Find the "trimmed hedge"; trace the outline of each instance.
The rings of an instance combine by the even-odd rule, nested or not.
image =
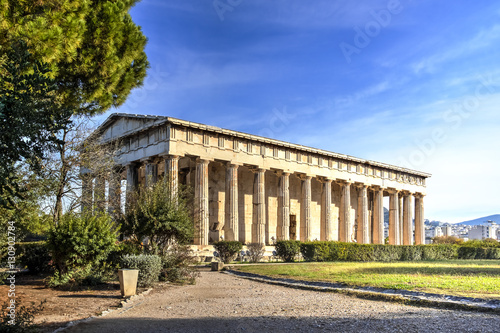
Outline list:
[[[220,257],[221,261],[227,264],[234,260],[238,253],[242,250],[243,246],[242,242],[236,241],[221,241],[217,242],[214,242],[213,245],[215,249],[218,253]]]
[[[280,240],[276,242],[275,247],[277,255],[281,259],[286,262],[293,262],[299,253],[301,249],[301,242],[296,240]]]
[[[313,261],[317,262],[326,261],[407,261],[432,260],[469,259],[500,259],[500,248],[492,247],[480,247],[462,246],[451,244],[441,244],[419,245],[410,246],[404,245],[391,245],[365,244],[321,241],[303,242],[293,240],[291,241],[278,241],[276,244],[276,252],[281,259],[288,262],[292,261],[298,253],[294,250],[299,248],[302,255],[306,261]]]
[[[126,255],[122,257],[121,267],[125,268],[134,269],[139,269],[138,284],[139,287],[147,287],[151,286],[158,281],[162,268],[162,261],[160,257],[156,255],[143,255]]]

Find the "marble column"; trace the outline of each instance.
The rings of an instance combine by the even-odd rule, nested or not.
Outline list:
[[[416,245],[425,244],[425,236],[424,215],[424,208],[423,195],[416,192],[415,197],[415,243]]]
[[[278,173],[279,179],[278,207],[278,214],[277,237],[278,240],[289,240],[290,216],[290,202],[289,183],[289,179],[290,173],[284,172]]]
[[[373,221],[373,244],[384,244],[385,241],[384,236],[384,219],[383,196],[383,189],[379,187],[374,187],[374,198]]]
[[[399,227],[399,192],[393,189],[390,193],[390,198],[389,221],[389,244],[394,245],[400,245],[400,241],[399,236],[400,236]]]
[[[106,184],[104,176],[100,175],[95,178],[94,197],[94,212],[97,213],[104,213],[106,206],[105,188]]]
[[[403,198],[403,245],[413,245],[413,233],[412,210],[411,205],[412,195],[407,193],[406,193]]]
[[[367,185],[362,185],[359,187],[358,204],[358,223],[357,238],[357,242],[362,244],[366,244],[370,243],[369,231],[368,208],[368,204]]]
[[[83,173],[81,174],[82,184],[81,209],[82,214],[90,214],[92,213],[93,201],[93,179],[90,173]]]
[[[176,198],[178,189],[178,185],[179,171],[178,167],[179,161],[179,156],[173,155],[165,155],[164,158],[165,165],[164,174],[164,180],[169,182],[170,186],[170,190],[173,198]]]
[[[306,175],[301,177],[302,181],[301,200],[301,210],[300,233],[300,237],[301,241],[310,241],[312,233],[311,208],[311,181],[312,177]]]
[[[238,203],[238,165],[230,164],[226,164],[226,172],[225,185],[226,189],[225,196],[225,217],[224,232],[225,240],[232,241],[239,241],[239,223],[238,212],[239,208]]]
[[[398,226],[399,234],[399,245],[402,245],[403,243],[403,225],[404,217],[403,210],[403,197],[402,193],[400,193],[398,199],[399,205],[398,203],[399,220],[398,218],[399,224],[399,228]]]
[[[108,205],[108,213],[116,219],[121,213],[121,168],[114,168],[110,174],[108,198],[109,196]]]
[[[321,229],[320,238],[321,240],[330,241],[335,240],[333,237],[333,224],[331,204],[332,204],[332,181],[333,180],[329,179],[322,180],[323,187],[322,194],[321,217],[322,218],[321,223]]]
[[[351,242],[352,230],[350,220],[350,189],[351,183],[347,182],[340,183],[341,189],[341,202],[340,207],[339,230],[339,240],[342,242]]]
[[[134,163],[130,163],[126,165],[127,182],[126,191],[126,201],[127,205],[130,205],[133,201],[136,194],[137,189],[138,185],[138,169],[136,164]]]
[[[253,199],[255,210],[253,231],[252,240],[253,243],[265,244],[266,217],[265,192],[265,169],[258,169],[253,172],[255,173],[254,180],[254,190]]]
[[[210,161],[198,158],[196,161],[195,190],[195,201],[194,214],[195,226],[194,245],[209,245],[209,197],[208,174],[208,167]]]
[[[158,172],[157,171],[157,165],[154,160],[150,159],[149,159],[145,161],[145,186],[147,187],[152,187],[155,183],[156,185]]]

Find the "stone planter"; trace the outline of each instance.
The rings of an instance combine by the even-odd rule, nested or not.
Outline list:
[[[224,263],[222,262],[211,262],[211,270],[214,271],[219,271],[223,269],[224,265]]]
[[[122,297],[126,297],[136,295],[137,284],[138,280],[138,276],[139,270],[135,269],[119,269],[118,271],[120,286],[121,293]]]

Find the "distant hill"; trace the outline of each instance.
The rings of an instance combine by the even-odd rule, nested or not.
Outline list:
[[[496,215],[492,215],[479,218],[471,220],[458,223],[456,224],[461,225],[479,225],[489,220],[494,221],[498,224],[500,224],[500,214],[494,214]]]

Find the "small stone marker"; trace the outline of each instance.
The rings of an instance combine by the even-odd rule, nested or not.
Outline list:
[[[212,262],[211,265],[211,270],[214,271],[219,271],[223,269],[224,265],[224,263],[222,262]]]

